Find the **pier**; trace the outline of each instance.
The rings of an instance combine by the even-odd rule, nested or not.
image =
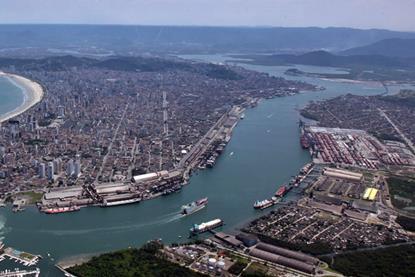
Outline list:
[[[40,271],[39,269],[31,270],[24,270],[16,269],[13,271],[10,270],[0,271],[0,276],[5,277],[25,277],[23,276],[39,277],[40,275]]]

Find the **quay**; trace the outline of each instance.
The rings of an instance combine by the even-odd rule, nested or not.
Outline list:
[[[40,271],[38,268],[34,270],[25,270],[15,269],[14,271],[8,270],[0,271],[0,276],[5,277],[22,277],[26,276],[35,277],[39,277],[40,275]]]
[[[8,248],[2,249],[2,253],[0,256],[0,261],[4,260],[8,258],[17,262],[25,266],[31,266],[36,265],[39,261],[41,257],[37,255],[35,255],[17,250],[10,247],[6,247]]]
[[[121,205],[138,203],[143,200],[152,199],[159,196],[168,194],[179,191],[188,180],[194,169],[201,169],[214,166],[215,161],[231,138],[232,132],[239,121],[245,109],[239,106],[234,106],[220,118],[200,140],[194,145],[178,163],[174,169],[169,171],[165,170],[155,172],[136,175],[131,174],[131,179],[127,182],[115,182],[101,183],[97,181],[81,186],[75,186],[62,188],[52,189],[46,192],[38,205],[40,210],[44,212],[51,211],[57,211],[50,214],[78,211],[80,207],[93,206],[107,207]]]

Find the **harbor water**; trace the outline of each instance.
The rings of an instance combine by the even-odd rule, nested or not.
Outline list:
[[[315,78],[286,76],[283,74],[288,67],[242,65],[241,66],[290,79],[301,80],[326,87],[326,90],[317,92],[304,92],[297,95],[261,101],[259,105],[245,112],[245,118],[239,122],[227,147],[218,160],[214,168],[199,171],[192,176],[189,183],[181,192],[133,205],[105,208],[85,208],[78,212],[65,214],[51,215],[41,214],[33,206],[20,213],[12,213],[11,209],[6,208],[0,209],[0,234],[4,239],[5,244],[14,248],[43,256],[39,265],[43,276],[60,276],[54,264],[64,258],[88,254],[100,253],[133,246],[139,246],[149,240],[160,238],[167,243],[186,241],[192,224],[220,218],[226,223],[221,230],[231,231],[268,210],[263,211],[253,210],[254,201],[271,197],[280,186],[290,180],[292,175],[296,175],[303,165],[310,161],[309,153],[300,147],[298,122],[300,118],[298,110],[312,100],[317,101],[348,93],[363,95],[372,95],[385,92],[383,86],[378,83],[355,83],[325,80]],[[204,197],[209,197],[209,203],[206,208],[186,217],[180,215],[180,206]],[[220,62],[227,58],[218,54],[208,56],[185,56],[189,58]],[[336,69],[298,66],[299,70],[331,72]],[[295,199],[297,195],[290,193],[286,200]],[[0,269],[5,269],[5,265],[0,262]],[[3,92],[4,87],[0,87],[0,96]]]

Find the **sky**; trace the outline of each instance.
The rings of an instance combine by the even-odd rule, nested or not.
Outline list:
[[[219,26],[268,26],[301,27],[313,26],[326,27],[350,27],[366,29],[375,28],[408,31],[415,31],[415,0],[0,0],[0,23],[42,23],[99,24],[154,25],[186,25]]]

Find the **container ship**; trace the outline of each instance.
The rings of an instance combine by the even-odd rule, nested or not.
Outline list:
[[[204,208],[205,208],[208,203],[208,198],[203,198],[198,200],[182,206],[181,214],[184,215],[189,215],[198,211]]]
[[[215,219],[204,223],[198,224],[194,224],[192,228],[190,230],[191,235],[195,235],[206,232],[210,230],[212,230],[223,225],[225,223],[220,219]]]
[[[74,206],[69,206],[71,207],[67,207],[51,208],[46,209],[43,211],[47,214],[56,214],[61,213],[72,212],[79,211],[80,209],[80,207]]]

